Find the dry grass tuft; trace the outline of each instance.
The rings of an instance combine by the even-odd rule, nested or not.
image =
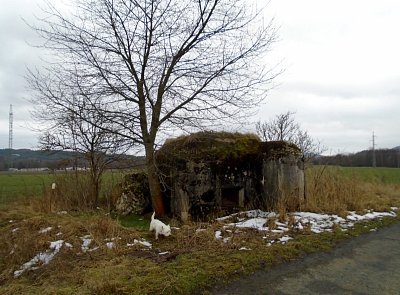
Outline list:
[[[306,181],[306,197],[301,204],[301,210],[304,211],[335,213],[343,216],[349,211],[361,211],[369,209],[373,209],[378,211],[389,210],[391,206],[400,206],[400,186],[395,184],[388,184],[381,182],[370,182],[364,181],[356,176],[347,176],[334,167],[318,166],[307,170]]]
[[[273,230],[277,227],[276,223],[277,219],[276,217],[271,217],[267,218],[266,222],[266,226],[271,230]]]
[[[52,200],[52,204],[54,204],[56,210],[72,210],[70,209],[79,210],[84,210],[93,206],[93,200],[90,189],[91,185],[88,173],[82,172],[76,172],[72,173],[68,173],[58,174],[56,177],[56,189],[53,191],[47,191],[46,197]]]
[[[327,169],[324,167],[320,167],[317,169],[313,169],[308,171],[306,182],[306,196],[301,205],[301,210],[304,211],[335,213],[341,215],[345,214],[349,210],[355,210],[355,211],[363,209],[363,194],[359,183],[354,179],[350,179],[331,169]]]

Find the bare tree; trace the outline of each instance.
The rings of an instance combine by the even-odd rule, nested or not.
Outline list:
[[[34,118],[39,122],[44,123],[41,129],[42,135],[39,140],[41,149],[50,150],[68,150],[77,152],[76,157],[81,158],[85,161],[89,169],[85,172],[89,174],[90,182],[90,194],[87,204],[95,208],[98,204],[101,182],[101,178],[107,166],[117,160],[121,154],[127,151],[130,147],[129,142],[115,134],[107,132],[107,127],[102,116],[98,116],[97,112],[89,112],[80,104],[76,98],[73,98],[61,105],[47,104],[40,104],[34,113]],[[81,120],[83,116],[87,121]],[[52,124],[45,124],[50,121]],[[44,102],[44,96],[41,101]]]
[[[256,124],[256,132],[263,140],[268,141],[280,140],[281,141],[287,141],[296,144],[300,148],[303,153],[305,160],[307,161],[318,155],[320,155],[325,149],[318,140],[313,139],[308,133],[307,131],[301,129],[300,125],[295,121],[294,114],[296,113],[288,112],[278,115],[274,118],[267,122],[263,122],[259,121]]]
[[[36,87],[38,94],[35,99],[40,103],[43,96],[51,99],[53,104],[64,104],[68,97],[64,93],[74,93],[85,99],[85,108],[99,113],[111,127],[109,131],[121,135],[144,148],[153,207],[158,214],[164,214],[160,183],[155,158],[155,150],[163,131],[211,126],[226,120],[245,118],[265,98],[274,77],[278,74],[273,67],[266,67],[265,56],[276,39],[276,32],[271,22],[265,23],[260,10],[245,0],[102,0],[82,1],[76,0],[69,13],[65,13],[50,5],[45,10],[46,16],[34,28],[45,40],[43,46],[53,54],[52,61],[46,67],[30,74],[30,79]],[[87,118],[82,119],[96,125]],[[51,82],[43,83],[43,79]]]

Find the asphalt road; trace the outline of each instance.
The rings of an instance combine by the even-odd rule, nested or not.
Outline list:
[[[248,277],[242,278],[226,287],[210,292],[215,295],[264,294],[277,294],[281,295],[292,294],[369,294],[400,294],[400,222],[389,227],[378,230],[344,242],[336,248],[328,252],[312,254],[301,260],[278,266],[268,271],[260,271]]]

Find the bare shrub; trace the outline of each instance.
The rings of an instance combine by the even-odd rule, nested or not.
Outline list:
[[[35,211],[47,213],[63,210],[83,211],[88,209],[92,209],[95,201],[92,196],[90,182],[90,178],[88,174],[82,171],[78,172],[73,172],[59,173],[55,174],[55,181],[56,185],[55,189],[44,187],[44,194],[43,198],[34,198],[30,199],[30,204]]]

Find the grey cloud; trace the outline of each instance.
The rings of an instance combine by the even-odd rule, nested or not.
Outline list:
[[[399,76],[399,80],[387,81],[373,85],[358,85],[350,84],[346,85],[340,84],[329,84],[306,82],[288,82],[282,84],[281,91],[299,93],[312,94],[317,96],[332,97],[340,97],[344,99],[349,99],[363,97],[395,96],[400,97],[400,86],[399,82],[400,78]]]

